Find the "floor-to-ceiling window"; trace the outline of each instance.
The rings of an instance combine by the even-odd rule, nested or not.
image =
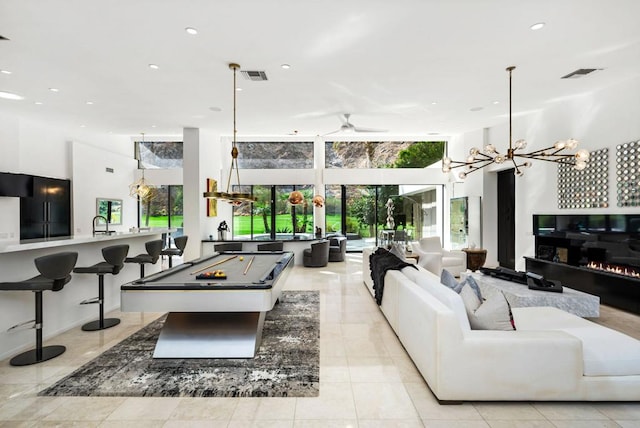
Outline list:
[[[338,232],[348,237],[347,251],[358,251],[365,247],[388,244],[393,241],[403,245],[427,236],[443,236],[443,215],[442,186],[406,185],[327,185],[325,189],[326,198],[325,221],[327,233]]]
[[[242,191],[251,194],[256,198],[256,202],[242,204],[233,208],[233,226],[232,231],[234,239],[250,239],[259,240],[282,239],[296,239],[296,237],[312,237],[314,233],[314,224],[312,199],[314,194],[314,185],[286,185],[266,186],[254,185],[252,186],[243,186]],[[301,203],[296,203],[291,197],[292,192],[300,192],[303,198]]]
[[[177,236],[181,235],[184,226],[183,221],[183,185],[169,185],[167,186],[156,186],[152,187],[151,197],[143,200],[139,202],[139,227],[149,227],[176,228],[178,232],[172,235]]]

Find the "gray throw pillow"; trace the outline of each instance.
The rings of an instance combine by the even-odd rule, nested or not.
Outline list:
[[[407,260],[405,257],[404,251],[400,246],[400,245],[396,243],[392,243],[389,251],[401,260],[407,262]]]
[[[484,301],[478,301],[469,286],[466,284],[460,294],[465,304],[470,325],[473,330],[501,330],[510,331],[516,329],[514,324],[510,306],[504,295],[501,291],[492,288],[486,290]]]
[[[473,277],[467,276],[462,282],[458,282],[452,273],[445,269],[443,269],[441,276],[441,283],[446,286],[447,286],[455,291],[460,294],[462,289],[465,285],[469,285],[476,294],[478,299],[482,302],[483,298],[480,288]]]

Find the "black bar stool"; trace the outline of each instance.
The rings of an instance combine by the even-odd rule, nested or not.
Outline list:
[[[172,265],[172,256],[182,256],[187,244],[188,236],[182,235],[183,236],[175,237],[174,242],[176,247],[168,247],[162,250],[161,253],[162,256],[168,256],[169,266],[171,269]]]
[[[24,281],[0,283],[0,290],[15,291],[31,291],[35,293],[35,322],[34,327],[36,331],[36,348],[22,353],[12,358],[9,363],[14,366],[21,366],[34,364],[49,360],[60,355],[65,352],[66,348],[60,345],[42,346],[42,333],[43,315],[42,294],[43,290],[59,291],[72,279],[70,274],[76,263],[78,252],[64,252],[35,258],[34,262],[40,275]],[[11,327],[9,331],[33,322],[34,320]]]
[[[146,254],[140,254],[134,257],[128,257],[125,259],[125,263],[138,263],[140,266],[140,278],[143,278],[145,275],[145,264],[155,264],[158,260],[161,252],[163,248],[163,242],[162,238],[157,240],[149,241],[145,243],[145,247],[147,252]]]
[[[119,273],[122,268],[129,249],[129,245],[114,245],[102,249],[102,253],[105,261],[88,267],[78,267],[73,270],[74,273],[92,273],[98,275],[99,296],[82,302],[79,304],[88,304],[99,303],[99,320],[94,321],[87,323],[82,326],[82,330],[87,331],[92,331],[101,330],[112,327],[120,323],[120,319],[114,318],[104,319],[104,274],[110,274],[115,275]]]

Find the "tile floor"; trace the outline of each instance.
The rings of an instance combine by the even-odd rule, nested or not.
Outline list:
[[[362,282],[361,254],[348,254],[347,263],[332,263],[326,268],[294,268],[285,288],[319,290],[321,294],[321,376],[320,395],[316,398],[202,398],[38,397],[37,392],[94,357],[160,315],[148,313],[112,313],[122,319],[122,325],[100,332],[82,332],[78,327],[56,337],[50,343],[67,345],[68,350],[62,356],[42,364],[28,367],[10,367],[7,360],[0,362],[0,427],[195,427],[298,427],[302,428],[323,427],[379,428],[384,427],[496,427],[540,428],[547,427],[640,427],[640,403],[472,403],[444,406],[438,404],[383,317]],[[606,316],[626,320],[622,323],[637,333],[640,317],[609,310]]]

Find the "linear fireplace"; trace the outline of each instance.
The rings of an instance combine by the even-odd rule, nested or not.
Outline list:
[[[601,302],[640,314],[640,215],[533,215],[533,230],[535,237],[535,258],[525,257],[527,270],[544,275],[548,279],[560,280],[566,286],[600,296]]]

